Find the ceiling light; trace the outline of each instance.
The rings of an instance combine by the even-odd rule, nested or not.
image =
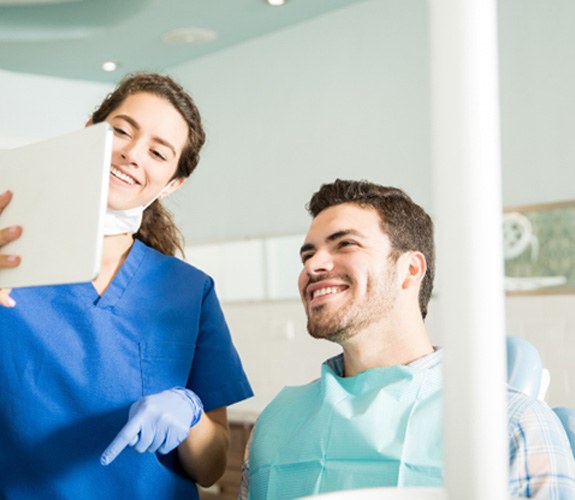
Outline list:
[[[201,28],[182,28],[180,29],[176,29],[167,32],[162,35],[162,39],[165,43],[180,44],[198,44],[210,42],[217,38],[217,34],[213,31]]]
[[[271,6],[283,6],[286,2],[286,0],[266,0],[267,3]]]
[[[112,61],[107,61],[102,64],[102,70],[107,72],[111,72],[115,71],[118,67],[118,65],[116,62]]]

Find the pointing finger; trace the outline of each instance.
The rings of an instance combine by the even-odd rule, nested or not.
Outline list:
[[[139,419],[130,419],[127,423],[120,431],[114,439],[102,454],[100,461],[102,465],[108,465],[117,458],[118,455],[129,445],[133,446],[133,444],[137,442],[138,433],[140,432],[140,426]]]

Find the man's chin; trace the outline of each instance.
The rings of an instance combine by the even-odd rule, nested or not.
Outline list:
[[[325,325],[315,324],[308,322],[307,329],[311,337],[318,339],[322,339],[337,343],[339,343],[344,339],[349,337],[347,329],[343,328],[339,328],[332,326]]]

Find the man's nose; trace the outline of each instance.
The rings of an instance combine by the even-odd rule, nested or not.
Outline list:
[[[324,274],[333,270],[334,266],[333,258],[329,252],[322,250],[318,250],[311,256],[306,260],[304,264],[304,268],[308,275],[312,276],[320,274]]]

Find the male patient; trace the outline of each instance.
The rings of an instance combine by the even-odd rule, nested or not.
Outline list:
[[[299,290],[308,319],[308,331],[314,337],[338,343],[344,352],[322,364],[320,379],[303,386],[285,388],[259,416],[246,455],[241,498],[279,500],[344,489],[381,486],[439,486],[443,484],[442,455],[441,351],[432,346],[424,324],[433,285],[434,263],[433,224],[428,214],[401,190],[366,182],[337,180],[323,186],[313,196],[308,207],[313,219],[301,251],[303,266],[299,279]],[[575,499],[575,465],[567,437],[559,421],[546,405],[510,388],[508,392],[508,431],[510,450],[510,494],[545,499]]]

